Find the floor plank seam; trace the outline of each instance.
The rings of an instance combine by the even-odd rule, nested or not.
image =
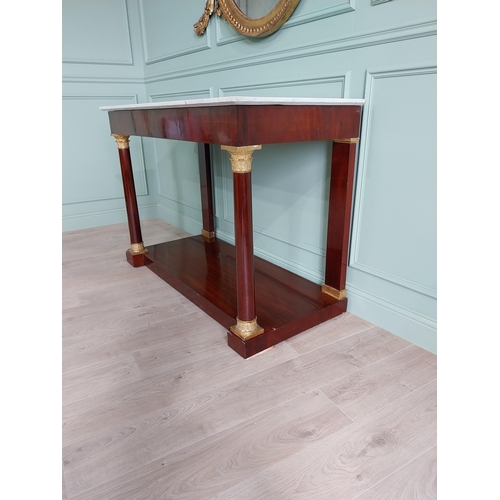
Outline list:
[[[286,341],[282,342],[285,344],[296,353],[296,358],[300,357],[302,354],[297,351],[288,341]]]
[[[355,421],[340,407],[321,389],[323,388],[318,388],[317,391],[322,393],[329,401],[351,421],[351,423],[354,423]],[[324,384],[327,385],[329,384]]]
[[[184,399],[171,401],[167,406],[162,406],[142,416],[140,420],[148,419],[150,416],[154,416],[174,406],[181,406],[195,399],[200,399],[207,395],[211,395],[211,390],[207,390]],[[246,375],[240,378],[232,379],[226,384],[217,387],[217,391],[223,391],[226,386],[243,380],[247,378],[254,378],[257,374],[279,365],[265,368],[255,372],[251,375]],[[122,425],[107,427],[99,430],[101,434],[113,432],[138,423],[138,419],[134,419]],[[301,397],[305,394],[311,393],[313,391],[306,391],[306,392],[285,401],[271,408],[278,408],[291,402]],[[163,373],[158,375],[153,375],[135,383],[139,385],[149,380],[154,383],[154,378],[158,379],[166,374]],[[73,446],[80,441],[84,441],[89,438],[80,439],[76,438],[64,443],[64,447]],[[261,412],[252,416],[250,419],[257,418],[271,409],[267,408]],[[68,420],[69,421],[79,421],[79,416]],[[228,428],[228,429],[242,425],[238,423]],[[107,394],[105,393],[99,395],[100,399]],[[93,398],[84,398],[82,401],[91,399]],[[112,390],[108,393],[116,392],[116,390]],[[65,407],[72,405],[72,402]],[[292,360],[298,358],[289,358]],[[178,371],[176,369],[171,371]],[[246,360],[242,360],[244,363]]]
[[[330,439],[336,434],[348,428],[355,423],[348,417],[346,417],[350,420],[349,424],[330,434],[316,441],[311,442],[305,447],[279,460],[275,461],[271,464],[264,468],[250,475],[245,477],[241,482],[236,483],[229,488],[219,491],[215,496],[211,494],[210,498],[211,500],[216,498],[220,495],[225,493],[225,492],[237,487],[239,484],[244,483],[250,481],[254,477],[262,474],[269,469],[277,467],[281,463],[291,460],[295,456],[299,454],[305,454],[309,448],[319,446],[320,443],[326,440]],[[316,389],[307,393],[318,393]],[[294,400],[290,400],[283,404],[288,404]],[[275,408],[278,408],[283,405],[279,405]],[[333,402],[331,403],[336,406]],[[298,397],[302,397],[302,395]]]
[[[67,370],[63,370],[62,373],[63,376],[69,374],[78,370],[83,370],[89,368],[96,367],[106,361],[108,361],[112,358],[107,358],[107,359],[88,364],[82,365],[82,367],[74,368]],[[130,351],[126,351],[124,352],[131,353],[133,357],[137,352],[142,352],[152,348],[150,347],[148,348],[141,349]],[[212,329],[214,325],[211,325],[205,330],[198,332],[196,332],[201,334]],[[185,315],[176,316],[176,318],[184,316]],[[71,346],[67,346],[70,347],[78,344],[72,344]],[[186,315],[193,314],[188,312]],[[144,327],[144,330],[148,328],[149,327]],[[159,345],[154,347],[161,347]],[[120,337],[121,340],[124,337]],[[113,359],[119,359],[118,358]]]
[[[409,389],[411,391],[408,393],[400,396],[381,407],[372,412],[368,413],[358,420],[354,422],[361,422],[366,419],[367,419],[379,411],[385,408],[390,405],[395,403],[415,392],[422,391],[428,386],[436,382],[436,378],[431,380],[413,390]]]
[[[386,476],[381,479],[369,487],[368,489],[352,498],[351,500],[355,500],[357,498],[366,494],[371,490],[381,483],[397,473],[405,467],[414,462],[433,449],[436,448],[436,445],[433,445],[421,453],[420,453],[415,456],[410,460],[399,467]]]
[[[364,365],[360,368],[358,368],[359,370],[364,369],[373,365],[381,362],[389,357],[395,355],[393,354],[399,353],[411,346],[411,343],[410,345],[401,347],[392,352],[389,353]]]
[[[134,481],[140,478],[148,475],[150,471],[146,470],[147,466],[159,461],[166,461],[170,455],[181,454],[183,450],[187,449],[196,445],[200,445],[206,440],[211,440],[219,434],[232,432],[254,420],[258,420],[263,415],[267,413],[272,409],[274,410],[292,403],[308,394],[314,394],[319,395],[319,391],[316,389],[303,393],[280,404],[266,409],[260,413],[253,415],[249,418],[217,432],[190,443],[186,446],[173,449],[166,454],[155,458],[148,462],[143,463],[121,475],[113,478],[115,481],[124,477],[124,483],[127,483],[127,477],[131,475],[137,470],[145,468],[145,472],[134,477]],[[355,423],[348,417],[350,423],[336,431],[316,441],[313,441],[301,449],[263,468],[239,482],[232,485],[229,489],[236,487],[241,482],[245,481],[254,476],[262,473],[266,470],[306,450],[311,446],[331,437],[341,430],[348,428]],[[105,482],[89,489],[81,492],[74,496],[67,497],[67,500],[77,497],[84,494],[86,495],[91,494],[93,489],[106,488]],[[331,405],[336,406],[330,399],[323,394]],[[157,414],[155,411],[143,417],[143,419],[147,419],[149,415]],[[73,443],[65,446],[77,446],[78,440]],[[118,428],[108,429],[112,434]],[[102,493],[112,492],[113,486],[109,489]],[[220,490],[217,494],[222,494],[225,490]],[[128,425],[118,427],[128,427]]]
[[[324,344],[319,347],[300,354],[304,355],[320,351],[326,348],[330,347],[339,342],[344,341],[352,337],[360,334],[365,333],[371,330],[377,329],[379,328],[373,325],[370,325],[365,329],[358,331],[356,331],[341,338]],[[336,325],[331,325],[334,330]],[[334,318],[334,319],[329,321],[334,321],[338,318]],[[319,328],[318,326],[314,328]]]
[[[69,402],[64,404],[62,484],[64,500],[80,499],[193,498],[220,499],[275,498],[283,484],[290,498],[300,495],[295,486],[303,481],[314,498],[366,499],[386,492],[396,499],[401,491],[419,498],[435,498],[435,408],[436,359],[415,346],[348,312],[245,360],[227,347],[226,329],[145,266],[133,268],[124,260],[129,237],[126,222],[117,225],[63,233],[63,377]],[[188,237],[159,219],[142,221],[145,245]],[[335,477],[329,468],[346,448],[352,447],[352,466],[360,467],[364,482],[354,474],[347,483],[342,466]],[[100,259],[88,258],[91,241],[100,241]],[[141,305],[133,321],[127,321],[130,307]],[[142,323],[140,311],[152,314],[143,318],[154,325],[133,326]],[[386,430],[395,440],[383,441]],[[193,330],[203,338],[188,338]],[[327,469],[310,469],[324,463]],[[368,447],[368,455],[359,452]]]
[[[352,330],[354,331],[339,339],[335,340],[331,342],[326,343],[319,347],[308,352],[312,352],[329,347],[336,343],[343,341],[352,337],[359,334],[364,333],[375,328],[379,328],[374,325],[367,325],[366,329],[360,330]],[[327,325],[335,331],[336,326],[333,322],[338,318],[334,318],[331,325]],[[318,326],[320,327],[315,328],[322,328],[322,326]],[[339,316],[340,318],[343,316]]]

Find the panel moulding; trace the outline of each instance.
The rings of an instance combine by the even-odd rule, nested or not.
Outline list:
[[[378,79],[408,77],[419,75],[437,74],[437,66],[420,67],[393,69],[373,71],[367,70],[365,84],[365,105],[363,109],[363,114],[359,148],[359,156],[357,170],[357,182],[354,202],[349,259],[349,266],[360,271],[409,289],[435,299],[438,295],[435,290],[410,280],[406,280],[397,276],[359,262],[360,230],[366,180],[368,157],[368,147],[370,136],[370,128],[374,81]]]
[[[132,60],[129,62],[106,61],[105,60],[101,61],[96,60],[76,59],[72,59],[70,60],[62,60],[63,64],[77,64],[94,65],[117,66],[133,66],[134,64]]]
[[[301,276],[317,284],[324,284],[324,272],[317,272],[300,264],[299,262],[279,256],[276,254],[255,246],[254,251],[254,255],[285,269]],[[218,236],[223,240],[234,245],[235,241],[234,235],[220,229],[216,229],[217,238]]]
[[[76,84],[80,83],[87,84],[123,84],[144,85],[144,78],[140,77],[103,77],[67,76],[62,76],[62,83]]]
[[[144,0],[139,1],[140,22],[141,24],[142,41],[144,61],[146,65],[151,65],[160,62],[207,50],[211,48],[211,44],[210,29],[206,30],[204,37],[205,44],[186,48],[179,50],[166,53],[156,57],[150,57],[148,51],[148,43],[145,35],[147,31],[145,24],[144,6]]]
[[[81,229],[85,229],[91,227],[101,226],[120,223],[126,223],[127,219],[126,208],[120,209],[98,210],[95,211],[79,214],[62,215],[63,232]],[[157,209],[156,204],[146,204],[138,206],[141,219],[157,218]]]
[[[342,87],[341,96],[336,97],[346,97],[346,88],[349,82],[349,72],[345,71],[343,74],[327,77],[320,77],[307,79],[291,80],[268,82],[260,84],[246,85],[221,88],[219,90],[219,97],[224,97],[232,94],[236,91],[261,90],[272,88],[306,87],[312,85],[324,85],[334,83],[341,83]]]
[[[305,87],[312,85],[325,85],[335,83],[341,83],[342,87],[340,96],[324,96],[327,97],[346,97],[348,85],[351,72],[347,71],[343,74],[327,77],[322,77],[307,79],[270,82],[259,84],[228,87],[219,89],[219,97],[224,97],[241,92],[244,96],[246,91],[282,88]],[[229,209],[230,201],[227,196],[232,190],[228,183],[231,178],[231,170],[228,155],[221,155],[220,159],[222,170],[222,185],[220,191],[224,193],[222,201],[223,210],[222,219],[231,224],[234,224],[234,216],[231,210]],[[292,238],[283,236],[266,230],[254,224],[254,232],[311,253],[321,257],[325,257],[326,253],[325,249],[312,245],[308,245]],[[307,273],[317,279],[315,271],[308,269]],[[274,260],[281,259],[279,256],[274,256]],[[286,268],[292,270],[288,263]],[[266,251],[267,256],[272,254]]]
[[[358,288],[347,282],[346,286],[348,293],[348,311],[401,337],[431,352],[436,353],[437,349],[437,322],[426,316],[421,315],[378,297]]]
[[[397,304],[392,301],[385,299],[357,287],[348,281],[346,285],[348,292],[356,293],[358,295],[376,304],[415,321],[433,329],[437,329],[437,321],[423,314],[414,311]]]
[[[202,221],[201,212],[199,219],[195,219],[187,214],[178,212],[173,210],[158,203],[156,206],[158,212],[163,212],[165,215],[161,218],[166,221],[178,228],[182,229],[187,232],[191,234],[200,234],[202,229]]]
[[[384,44],[437,35],[437,25],[436,21],[432,21],[376,32],[369,32],[354,36],[325,42],[303,45],[299,47],[271,52],[264,55],[260,53],[258,56],[240,57],[236,59],[212,64],[200,65],[182,70],[171,71],[144,78],[146,84],[213,73],[250,67],[254,66],[328,54]]]
[[[68,94],[62,96],[62,100],[102,100],[104,101],[119,100],[121,105],[124,100],[128,100],[135,104],[139,103],[137,94],[129,95],[104,95],[100,94],[92,95],[85,94],[85,95]],[[131,137],[130,141],[133,146],[134,142],[138,147],[138,154],[140,162],[140,169],[134,170],[134,176],[140,173],[144,187],[144,191],[136,191],[137,196],[145,196],[149,195],[149,192],[146,173],[146,168],[144,158],[144,149],[143,142],[141,137]],[[102,201],[116,200],[117,199],[122,200],[123,196],[117,196],[115,197],[108,197],[95,199],[77,200],[76,201],[63,203],[62,205],[70,205]],[[110,143],[112,143],[112,139],[110,135]]]
[[[354,11],[355,9],[355,0],[346,0],[339,4],[320,9],[299,15],[295,12],[291,17],[280,29],[281,30],[285,29],[330,17]],[[216,44],[220,46],[239,41],[244,39],[245,37],[235,32],[235,33],[229,36],[222,36],[221,23],[226,22],[216,15]],[[312,3],[306,2],[310,5],[314,5]]]
[[[72,58],[64,59],[63,57],[62,64],[93,64],[98,65],[121,66],[134,66],[132,47],[132,40],[131,35],[128,9],[126,0],[120,1],[121,7],[124,11],[125,26],[127,35],[128,47],[128,59],[123,61],[106,60],[102,60],[79,58]]]
[[[63,215],[62,220],[83,219],[89,217],[99,217],[103,215],[116,214],[120,214],[124,216],[126,221],[126,208],[125,207],[121,208],[115,208],[109,209],[95,210],[90,212],[75,214],[69,214]],[[157,204],[146,203],[148,204],[139,204],[138,208],[141,211],[146,210],[150,211],[156,209]]]
[[[173,100],[182,100],[206,98],[212,97],[213,92],[213,88],[211,87],[207,89],[194,90],[185,92],[161,93],[149,95],[149,102],[159,102]],[[194,210],[201,212],[201,199],[200,202],[200,206],[196,206],[192,204],[188,203],[184,200],[175,199],[165,194],[162,188],[162,184],[158,168],[156,168],[157,183],[158,189],[158,195],[175,203],[186,206]],[[153,147],[154,151],[155,165],[159,165],[159,158],[157,146],[157,139],[154,143]]]

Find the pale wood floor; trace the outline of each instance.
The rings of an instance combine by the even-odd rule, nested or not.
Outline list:
[[[226,330],[147,269],[130,267],[123,257],[129,241],[126,224],[63,233],[63,498],[83,500],[176,499],[286,500],[290,499],[393,500],[436,499],[436,356],[348,313],[308,331],[246,361],[226,346]],[[177,238],[184,233],[159,220],[143,221],[143,234],[146,245]]]

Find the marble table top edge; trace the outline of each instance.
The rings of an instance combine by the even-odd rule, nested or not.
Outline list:
[[[231,97],[213,98],[186,100],[133,104],[118,105],[114,106],[103,106],[98,109],[105,111],[165,108],[194,107],[230,105],[321,105],[356,105],[361,106],[365,103],[365,99],[335,98],[315,98],[257,97],[233,96]]]

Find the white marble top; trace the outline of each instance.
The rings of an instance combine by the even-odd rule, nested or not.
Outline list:
[[[105,111],[123,110],[144,109],[167,108],[194,107],[213,106],[236,105],[356,105],[360,106],[365,103],[365,99],[327,98],[308,98],[264,97],[241,97],[235,96],[233,97],[211,98],[204,99],[184,100],[126,105],[106,106],[101,107],[98,109]]]

